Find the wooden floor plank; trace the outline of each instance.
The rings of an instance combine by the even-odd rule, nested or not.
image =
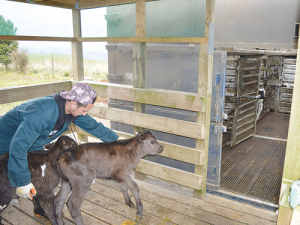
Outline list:
[[[96,183],[92,185],[83,202],[81,208],[83,219],[86,225],[105,225],[109,224],[114,225],[171,225],[178,224],[199,225],[214,224],[218,225],[222,224],[231,225],[247,224],[254,225],[260,224],[269,225],[275,225],[277,216],[274,212],[260,209],[213,195],[207,194],[204,200],[200,200],[192,197],[193,190],[185,188],[169,182],[165,182],[167,186],[161,185],[164,181],[156,179],[156,183],[154,182],[155,178],[148,177],[145,181],[141,181],[133,178],[140,188],[140,193],[144,207],[144,215],[142,220],[137,220],[136,215],[137,209],[128,207],[125,203],[122,194],[116,182],[108,180],[96,180]],[[33,205],[28,199],[22,199],[21,204],[20,203],[15,206],[11,206],[3,214],[5,224],[21,225],[42,224],[49,224],[44,220],[34,217],[33,212]],[[66,225],[72,225],[74,224],[66,205],[63,210],[64,214],[64,221]],[[133,201],[135,199],[131,196]]]
[[[109,188],[109,187],[98,184],[100,183],[95,183],[90,188],[93,192],[93,196],[92,194],[85,198],[96,204],[98,204],[107,209],[117,214],[123,215],[127,219],[134,221],[136,221],[136,217],[137,209],[128,207],[125,203],[123,197],[122,193],[118,190]],[[163,217],[163,213],[164,209],[161,207],[156,208],[148,204],[142,200],[143,201],[144,211],[143,219],[138,221],[139,223],[144,224],[159,224],[165,221],[165,224],[174,224],[171,222],[169,222],[167,217]],[[133,197],[131,201],[135,202]],[[155,215],[155,213],[158,214],[160,215]]]
[[[46,219],[42,217],[36,217],[33,212],[33,204],[30,200],[26,199],[21,199],[18,204],[14,205],[14,207],[25,213],[41,224],[50,224],[50,222]],[[69,221],[65,219],[64,220],[65,225],[74,225],[74,223]]]
[[[261,219],[276,222],[277,215],[272,211],[259,208],[254,206],[229,199],[215,195],[210,194],[206,194],[203,202],[199,202],[198,199],[193,198],[194,193],[191,189],[158,179],[152,177],[148,177],[143,181],[136,180],[141,189],[141,187],[145,186],[146,190],[162,195],[168,198],[174,199],[185,204],[188,204],[194,207],[204,207],[203,204],[211,205],[207,208],[213,207],[211,208],[219,207],[218,210],[221,216],[223,212],[221,208],[231,209],[237,212],[242,215],[242,214],[251,215]]]
[[[21,211],[17,208],[13,206],[10,206],[2,213],[3,221],[7,221],[11,224],[16,225],[26,224],[35,225],[39,225],[44,223],[38,221],[31,217],[27,214]]]
[[[196,210],[189,212],[191,210],[188,206],[184,206],[184,211],[182,206],[179,202],[171,201],[167,199],[145,191],[141,189],[140,193],[144,207],[144,211],[151,214],[152,218],[154,216],[161,219],[155,223],[157,223],[167,219],[176,224],[184,224],[188,220],[190,224],[216,224],[220,218],[216,217],[203,219],[205,216],[201,210]],[[115,200],[120,201],[119,198],[123,201],[122,197],[122,193],[117,190],[112,189],[109,187],[101,185],[97,183],[91,187],[96,191],[99,189],[103,190],[106,189],[105,193],[110,197],[115,198]],[[145,221],[141,221],[146,224],[150,224],[151,221]],[[225,219],[226,224],[233,224]]]
[[[100,224],[121,224],[126,218],[121,215],[116,214],[105,208],[101,207],[98,205],[91,203],[90,201],[84,200],[82,203],[81,208],[83,220],[85,224],[93,225],[93,224],[97,225]],[[73,220],[66,206],[66,204],[63,210],[64,213],[64,217],[71,221],[73,221]]]
[[[177,217],[175,221],[173,218],[179,216],[185,218],[186,215],[189,221],[193,219],[210,224],[219,224],[221,220],[225,224],[241,224],[248,223],[250,219],[251,223],[249,224],[257,224],[264,220],[264,224],[274,224],[274,221],[270,221],[256,216],[242,213],[236,210],[230,209],[226,207],[222,207],[215,205],[196,199],[197,204],[193,205],[190,204],[191,201],[194,202],[195,198],[186,196],[181,196],[181,200],[178,200],[179,194],[174,192],[173,195],[168,198],[164,193],[154,192],[155,189],[159,189],[158,187],[153,185],[150,189],[151,191],[145,189],[143,185],[146,182],[142,182],[135,180],[138,184],[139,183],[142,200],[145,205],[150,203],[159,205],[163,207],[172,211],[172,213],[168,213],[173,217],[168,219],[180,225],[177,221]],[[105,193],[111,188],[106,189],[102,187],[98,187]],[[105,185],[106,185],[107,181],[98,180],[96,181]],[[116,196],[116,193],[112,194]],[[184,200],[187,203],[183,203]]]
[[[251,217],[246,219],[252,219],[251,216],[256,217],[260,220],[272,221],[276,221],[276,214],[272,211],[260,209],[259,210],[255,207],[230,200],[220,197],[208,194],[206,194],[204,201],[195,198],[191,195],[187,196],[186,194],[182,194],[178,192],[175,192],[169,189],[162,188],[163,185],[158,186],[157,183],[153,184],[146,183],[147,180],[141,181],[135,180],[141,188],[146,188],[146,190],[150,191],[157,194],[191,206],[197,209],[200,208],[212,212],[217,212],[221,215],[225,217],[227,212],[230,215],[238,214],[241,216],[250,215]],[[232,209],[228,212],[227,209]]]

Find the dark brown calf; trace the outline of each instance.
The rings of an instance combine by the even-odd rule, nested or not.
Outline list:
[[[28,158],[28,164],[31,175],[31,182],[34,186],[37,192],[36,197],[49,219],[52,224],[57,224],[55,218],[53,201],[55,196],[53,192],[56,186],[59,184],[60,178],[55,169],[55,163],[57,158],[59,154],[69,148],[77,145],[75,141],[71,138],[67,136],[62,136],[54,143],[50,143],[44,147],[49,151],[37,151],[28,153],[27,160]],[[10,187],[7,172],[7,165],[9,156],[7,152],[7,154],[0,155],[0,221],[1,224],[1,215],[7,206],[8,207],[12,199],[19,198],[16,194],[16,188]]]
[[[136,167],[142,157],[149,155],[155,155],[162,152],[163,148],[156,140],[150,131],[145,131],[130,139],[108,143],[89,143],[77,146],[69,149],[58,157],[57,162],[57,173],[63,178],[61,188],[54,201],[56,217],[58,224],[63,224],[62,217],[62,210],[69,193],[72,188],[72,193],[67,202],[67,206],[72,217],[77,225],[84,225],[80,211],[80,207],[85,195],[94,179],[98,178],[115,180],[118,184],[123,194],[126,204],[131,207],[135,207],[128,194],[128,188],[133,193],[136,203],[138,216],[142,218],[143,210],[143,206],[141,201],[137,184],[133,181],[129,175],[132,170]]]

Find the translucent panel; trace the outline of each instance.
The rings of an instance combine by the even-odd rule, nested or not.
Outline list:
[[[146,2],[146,37],[204,37],[205,25],[206,1],[205,0],[159,0],[161,1]],[[135,4],[130,4],[126,5],[107,7],[107,28],[109,37],[130,37],[135,36]]]
[[[34,5],[36,4],[27,4],[0,0],[0,14],[4,17],[6,21],[8,20],[12,21],[14,25],[17,29],[17,35],[34,36],[47,36],[68,37],[73,37],[72,15],[72,11],[68,9],[64,9],[53,7]]]
[[[107,7],[107,17],[106,15],[107,23],[107,36],[110,37],[134,37],[135,35],[135,4],[125,4],[127,5],[123,5]]]
[[[107,23],[105,19],[106,12],[106,8],[104,7],[102,8],[91,9],[85,10],[81,10],[81,15],[82,33],[82,37],[106,37],[107,35]]]
[[[153,37],[158,37],[162,36],[167,37],[204,37],[205,25],[206,4],[205,0],[164,0],[160,1],[147,2],[146,6],[146,36]]]

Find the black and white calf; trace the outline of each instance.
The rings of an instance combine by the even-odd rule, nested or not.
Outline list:
[[[54,143],[50,143],[44,147],[49,151],[37,151],[28,153],[27,160],[28,158],[28,164],[31,175],[31,182],[36,189],[37,193],[36,197],[44,211],[46,215],[50,220],[51,224],[57,224],[55,218],[53,201],[55,196],[53,192],[55,188],[60,182],[60,177],[57,173],[55,169],[55,163],[57,158],[59,154],[69,148],[77,145],[75,141],[71,138],[67,136],[62,136]],[[7,172],[7,165],[9,156],[7,152],[7,154],[0,155],[0,224],[1,222],[1,214],[9,205],[12,200],[18,198],[16,194],[16,188],[10,187]]]

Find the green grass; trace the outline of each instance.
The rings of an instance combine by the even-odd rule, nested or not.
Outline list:
[[[19,86],[33,85],[35,84],[48,83],[61,81],[66,80],[70,80],[70,78],[66,77],[61,77],[63,76],[53,78],[52,79],[50,75],[40,74],[39,73],[33,74],[19,74],[12,71],[7,71],[7,72],[0,69],[0,88],[14,87]]]
[[[26,74],[21,74],[17,72],[10,69],[7,71],[5,71],[3,66],[0,65],[0,88],[4,88],[22,86],[38,84],[56,82],[68,80],[72,80],[73,78],[72,60],[71,56],[56,54],[55,53],[53,57],[54,71],[54,78],[53,75],[52,58],[51,54],[29,54],[29,65],[28,70]],[[98,61],[94,60],[84,60],[84,72],[85,76],[90,80],[95,81],[102,81],[107,79],[108,67],[107,62]],[[2,115],[17,105],[23,102],[16,102],[14,103],[4,104],[0,104],[0,115]]]

